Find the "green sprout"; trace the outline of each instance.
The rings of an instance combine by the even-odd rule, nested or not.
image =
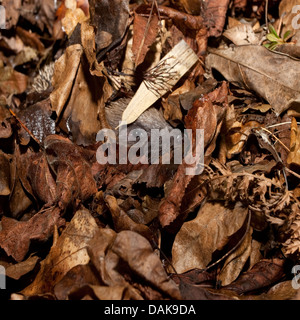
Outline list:
[[[274,27],[270,24],[269,25],[269,32],[266,36],[266,37],[269,42],[263,45],[267,48],[271,50],[275,50],[279,44],[280,45],[287,43],[287,41],[291,33],[291,32],[289,29],[283,36],[283,38],[280,37],[277,33]]]

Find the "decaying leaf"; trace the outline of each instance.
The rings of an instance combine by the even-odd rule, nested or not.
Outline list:
[[[120,43],[125,33],[127,27],[129,16],[129,0],[107,0],[101,1],[93,0],[89,2],[90,8],[91,24],[97,28],[96,39],[95,37],[96,46],[96,50],[97,58],[99,59],[104,56],[108,49],[114,47],[115,45]],[[108,35],[110,35],[110,40],[111,41],[107,42]]]
[[[107,196],[106,195],[105,200],[111,212],[114,223],[115,231],[119,232],[123,230],[129,230],[134,231],[142,235],[150,241],[151,240],[153,236],[149,228],[143,224],[139,224],[135,222],[118,206],[116,198],[115,198],[111,196]]]
[[[299,86],[299,80],[297,77],[299,66],[298,62],[287,56],[274,53],[261,46],[253,45],[245,46],[225,49],[212,50],[206,60],[207,67],[210,69],[215,69],[221,73],[227,80],[237,85],[247,89],[254,90],[257,94],[265,99],[273,108],[277,116],[291,107],[299,108],[300,99]],[[291,70],[288,74],[284,71]]]
[[[64,107],[70,95],[74,81],[80,62],[82,51],[81,45],[74,45],[68,47],[63,55],[56,61],[55,66],[53,78],[52,82],[54,89],[50,96],[51,103],[53,111],[55,111],[58,117],[60,117]]]
[[[224,265],[219,275],[218,274],[218,279],[224,287],[237,279],[245,265],[246,261],[247,261],[250,255],[251,249],[252,230],[250,228],[244,239],[237,249],[232,252],[227,258],[224,263]]]
[[[0,245],[8,255],[13,257],[18,262],[22,261],[25,257],[29,249],[30,242],[34,240],[41,241],[46,241],[52,235],[55,226],[59,227],[65,224],[65,220],[60,217],[60,210],[57,208],[49,208],[47,211],[35,214],[32,218],[27,221],[18,221],[14,219],[5,217],[1,219],[2,228],[0,235]]]
[[[56,193],[56,198],[59,202],[59,206],[64,209],[73,201],[77,199],[84,201],[96,193],[96,182],[93,177],[90,164],[84,157],[84,151],[78,146],[74,144],[68,139],[55,135],[50,135],[45,140],[44,146],[45,146],[47,162],[56,175],[56,182],[57,186]]]
[[[5,95],[22,93],[26,90],[28,77],[22,73],[18,72],[11,67],[7,66],[5,67],[0,68],[0,94],[5,94]]]
[[[212,36],[218,36],[222,33],[225,22],[226,16],[226,12],[229,4],[229,0],[221,0],[223,1],[215,0],[210,0],[206,2],[205,3],[204,7],[205,23],[209,30],[209,35]]]
[[[256,290],[262,289],[278,281],[283,277],[284,273],[284,260],[279,258],[271,260],[262,260],[256,264],[248,271],[241,275],[236,281],[231,284],[223,287],[227,289],[232,290],[240,295],[243,294],[253,292]]]
[[[90,259],[88,255],[86,246],[88,242],[98,230],[96,222],[87,209],[83,209],[76,212],[76,213],[62,234],[54,244],[45,260],[41,261],[41,268],[38,274],[32,284],[23,290],[22,294],[29,296],[52,291],[55,285],[66,275],[69,270],[78,265],[84,265],[88,263]]]
[[[122,231],[117,236],[111,250],[127,263],[134,272],[156,288],[166,294],[170,297],[176,299],[180,299],[179,290],[173,281],[167,277],[167,275],[161,264],[159,257],[154,253],[149,242],[144,238],[138,234],[131,231]]]
[[[143,62],[146,55],[150,47],[156,39],[158,31],[158,26],[159,20],[157,14],[153,14],[148,18],[143,16],[138,13],[140,12],[136,10],[135,15],[133,27],[133,38],[132,51],[135,57],[135,67],[136,67]]]
[[[6,267],[6,275],[11,278],[16,280],[20,279],[23,275],[25,275],[34,269],[39,259],[39,257],[37,256],[32,256],[30,257],[24,261],[20,262],[16,264],[8,265],[10,266]]]
[[[199,211],[196,218],[188,222],[185,222],[177,234],[172,249],[172,262],[177,272],[182,273],[194,268],[205,269],[212,260],[212,254],[217,250],[221,250],[229,240],[231,236],[241,228],[246,218],[248,210],[239,203],[237,203],[233,209],[226,207],[219,203],[206,203]]]

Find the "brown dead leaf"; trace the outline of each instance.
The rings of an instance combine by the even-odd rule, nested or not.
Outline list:
[[[11,94],[17,94],[22,93],[26,90],[28,77],[22,73],[18,72],[11,67],[8,66],[0,68],[0,94],[8,95]]]
[[[42,212],[36,213],[32,218],[27,221],[18,221],[11,218],[3,217],[1,221],[2,227],[0,234],[0,246],[4,249],[8,256],[11,256],[18,262],[22,261],[25,257],[28,251],[31,241],[35,240],[40,241],[46,241],[52,234],[55,226],[59,227],[65,224],[65,220],[60,217],[60,210],[57,208],[51,208]]]
[[[79,264],[70,269],[59,282],[55,285],[54,290],[55,297],[59,300],[65,300],[70,299],[70,295],[76,294],[76,291],[83,287],[87,285],[99,285],[100,283],[99,279],[90,264],[83,265]]]
[[[127,26],[129,18],[129,0],[121,0],[99,1],[93,0],[89,1],[90,9],[91,23],[90,24],[96,27],[97,31],[95,39],[96,47],[96,53],[98,61],[113,47],[117,44],[120,43],[126,31]],[[111,36],[111,42],[108,47],[104,47],[102,43],[107,43],[108,34],[112,35]]]
[[[227,30],[222,34],[236,45],[239,46],[253,44],[259,44],[260,39],[257,37],[251,25],[247,24],[240,24]]]
[[[273,108],[277,116],[289,108],[299,108],[300,99],[299,82],[297,75],[299,71],[299,63],[286,55],[280,55],[268,50],[262,46],[253,45],[247,46],[240,46],[228,49],[212,49],[206,60],[206,64],[209,69],[214,69],[218,71],[230,82],[243,88],[252,90],[265,99]],[[287,74],[284,70],[292,70]]]
[[[197,16],[191,15],[174,9],[169,7],[163,6],[158,7],[160,15],[164,16],[168,16],[173,21],[174,25],[170,29],[171,36],[167,40],[173,48],[180,40],[184,39],[191,48],[196,52],[198,56],[204,55],[207,49],[207,30],[204,23],[202,15]],[[191,78],[194,80],[197,76],[202,75],[204,72],[203,68],[200,62],[194,66],[194,70],[191,74]]]
[[[292,12],[293,7],[300,5],[300,1],[298,0],[281,0],[278,7],[278,11],[279,17],[283,18],[282,19],[282,23],[281,32],[277,33],[281,36],[283,36],[287,31],[291,31],[294,32],[298,30],[295,30],[292,24],[293,19],[297,18],[298,10],[296,12]],[[276,29],[279,25],[279,19],[273,24]]]
[[[283,251],[285,255],[290,256],[295,256],[299,255],[300,249],[300,236],[299,238],[300,230],[300,221],[299,223],[300,217],[300,208],[299,203],[294,203],[292,206],[291,213],[288,218],[288,229],[286,233],[290,235],[289,236],[286,240],[283,245]]]
[[[136,9],[134,17],[133,32],[133,38],[132,51],[134,55],[135,59],[135,67],[141,64],[144,60],[146,55],[149,50],[150,46],[153,44],[156,39],[158,32],[158,26],[159,20],[157,14],[153,14],[148,17],[145,17],[139,14],[145,11],[145,4]]]
[[[236,281],[231,284],[224,287],[225,289],[234,291],[240,295],[243,294],[253,292],[257,290],[265,288],[275,283],[281,279],[284,275],[284,266],[285,260],[276,258],[277,259],[262,260],[256,264],[248,271],[241,275]]]
[[[9,138],[12,134],[12,130],[10,120],[10,114],[9,110],[4,106],[7,105],[7,100],[4,95],[1,95],[0,98],[0,139],[7,138]]]
[[[42,53],[43,52],[45,48],[43,44],[36,33],[30,32],[18,26],[17,25],[16,31],[18,35],[24,43],[25,45],[35,49],[40,53]]]
[[[117,236],[112,246],[111,250],[127,263],[133,272],[150,284],[156,289],[164,293],[174,299],[180,299],[180,294],[178,289],[173,280],[169,279],[163,267],[159,258],[154,252],[149,242],[143,237],[137,233],[130,231],[121,231]]]
[[[6,268],[6,276],[15,280],[21,279],[20,278],[24,275],[25,275],[31,271],[33,270],[37,263],[40,258],[37,256],[32,256],[30,257],[24,261],[20,262],[16,264],[13,264],[7,267]]]
[[[76,213],[62,234],[53,245],[47,257],[41,263],[41,268],[38,274],[32,283],[21,292],[26,296],[30,296],[49,292],[53,292],[54,286],[66,275],[69,270],[78,265],[84,265],[88,263],[90,259],[87,252],[87,244],[97,231],[98,227],[94,218],[93,218],[88,210],[83,209],[76,212]]]
[[[222,33],[226,18],[226,15],[228,7],[230,1],[228,0],[209,0],[205,2],[204,13],[204,17],[205,25],[207,26],[208,30],[208,36],[212,36],[217,37]]]
[[[8,29],[12,28],[11,27],[16,25],[20,15],[20,11],[19,9],[21,6],[22,1],[20,0],[3,0],[2,3],[2,4],[6,10],[6,28]]]
[[[145,225],[134,222],[118,205],[116,198],[109,195],[105,197],[105,200],[110,210],[114,224],[114,229],[118,232],[122,231],[123,230],[130,230],[136,232],[140,234],[150,241],[153,237],[153,235],[149,228]]]
[[[241,244],[239,245],[237,249],[232,252],[226,259],[222,268],[222,269],[218,275],[218,281],[224,286],[229,284],[236,280],[244,267],[250,255],[251,251],[252,230],[250,228]]]
[[[63,29],[69,37],[70,37],[74,30],[78,23],[79,24],[80,24],[88,19],[83,10],[80,8],[71,9],[67,8],[65,14],[64,18],[61,21]]]
[[[110,249],[117,235],[112,229],[107,228],[105,229],[98,229],[93,238],[89,242],[87,248],[91,261],[97,270],[103,284],[107,285],[109,287],[99,287],[95,288],[90,286],[79,289],[77,295],[82,295],[82,292],[90,291],[92,290],[98,299],[105,300],[104,292],[108,293],[106,297],[115,297],[116,299],[120,299],[120,295],[124,293],[123,299],[141,300],[142,298],[138,290],[132,287],[124,278],[122,274],[126,273],[127,269],[121,262],[121,270],[120,267],[120,258],[114,253]]]
[[[27,178],[32,188],[34,194],[42,201],[46,204],[53,204],[56,199],[56,184],[54,179],[50,171],[46,157],[43,153],[35,154],[28,159]]]
[[[59,126],[67,133],[71,132],[75,143],[86,146],[96,142],[96,134],[101,128],[101,121],[97,118],[103,108],[105,103],[112,93],[112,89],[102,71],[105,66],[96,64],[96,57],[92,47],[88,47],[84,50],[90,63],[91,73],[84,59],[81,58],[83,50],[80,45],[68,46],[64,55],[56,62],[53,80],[54,91],[51,93],[50,97],[52,108],[58,115]],[[92,39],[88,39],[89,33],[83,35],[87,45],[93,46]],[[89,28],[85,23],[83,28]],[[64,77],[60,76],[64,73]]]
[[[178,284],[183,283],[187,283],[197,285],[207,285],[215,283],[216,279],[216,272],[214,271],[207,271],[199,269],[193,269],[191,270],[181,274],[172,274],[172,279]]]
[[[51,106],[52,104],[52,110],[56,112],[58,118],[60,117],[63,111],[63,109],[71,93],[73,85],[74,80],[76,76],[79,66],[82,53],[82,49],[81,45],[77,44],[68,47],[63,55],[56,61],[55,66],[52,82],[54,89],[50,96]]]
[[[17,177],[15,182],[14,187],[10,196],[9,205],[10,212],[12,218],[18,219],[25,210],[29,208],[29,207],[32,203],[32,200],[27,196],[29,195],[25,193],[24,188],[19,178],[20,177]]]
[[[172,249],[172,263],[178,273],[182,273],[194,268],[203,269],[208,266],[212,259],[212,254],[217,250],[221,250],[228,242],[231,236],[239,230],[243,225],[247,215],[248,210],[239,203],[237,203],[233,209],[226,207],[219,203],[213,203],[207,202],[199,211],[197,217],[189,222],[185,222],[177,234],[174,241]]]
[[[59,202],[59,206],[64,209],[71,203],[79,199],[82,201],[86,200],[94,194],[95,194],[97,190],[95,181],[92,175],[91,166],[84,157],[84,149],[72,143],[69,139],[56,135],[50,135],[45,140],[44,146],[45,146],[47,162],[56,174],[56,180],[57,188],[56,197]]]

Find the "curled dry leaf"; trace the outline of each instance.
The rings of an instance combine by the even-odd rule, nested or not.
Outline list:
[[[64,54],[55,64],[55,69],[53,79],[53,83],[54,89],[50,96],[52,108],[56,113],[58,117],[59,126],[67,133],[71,132],[75,143],[86,146],[95,143],[97,132],[101,129],[101,125],[104,126],[98,118],[98,116],[103,109],[105,103],[112,93],[112,89],[108,82],[107,78],[103,75],[104,66],[96,63],[96,58],[94,50],[94,43],[93,41],[94,33],[90,26],[83,24],[83,30],[89,30],[81,35],[86,46],[84,50],[90,66],[90,71],[86,61],[82,58],[83,48],[78,44],[69,46]]]
[[[47,160],[45,154],[41,153],[37,153],[29,157],[27,161],[28,165],[27,170],[27,178],[32,188],[34,195],[46,204],[51,204],[55,203],[57,190],[56,187],[56,183],[50,171]]]
[[[61,21],[63,29],[69,37],[70,37],[77,25],[78,24],[80,24],[88,19],[88,17],[81,8],[74,7],[76,8],[74,10],[72,9],[67,8],[67,9],[63,18]]]
[[[240,295],[243,294],[253,292],[257,290],[265,288],[275,283],[281,279],[284,275],[284,264],[285,260],[276,258],[270,260],[264,259],[260,261],[256,264],[248,271],[241,275],[236,281],[231,284],[224,287],[225,289],[234,291]]]
[[[110,210],[114,224],[114,227],[117,233],[123,230],[129,230],[134,231],[140,234],[150,241],[153,237],[152,233],[149,228],[145,225],[138,223],[134,222],[118,205],[116,197],[110,196],[109,195],[105,197],[105,200]]]
[[[152,285],[156,289],[163,292],[173,299],[180,299],[180,294],[176,285],[173,280],[169,279],[164,269],[158,256],[154,252],[149,242],[143,236],[131,231],[122,231],[117,236],[111,249],[116,254],[124,261],[128,264],[132,271],[136,273],[140,277]]]
[[[198,30],[202,28],[203,26],[203,18],[200,16],[196,16],[188,14],[185,13],[166,6],[159,6],[159,12],[161,15],[165,15],[167,16],[174,21],[174,23],[179,25],[183,25],[190,29],[194,30]]]
[[[252,230],[250,228],[244,239],[237,249],[230,254],[225,261],[221,271],[219,275],[218,274],[218,279],[223,286],[225,286],[233,282],[239,276],[247,261],[250,255],[251,251]]]
[[[228,242],[231,236],[239,230],[243,225],[248,213],[248,209],[242,206],[241,203],[237,203],[233,209],[226,207],[221,204],[216,202],[214,203],[207,202],[199,211],[196,218],[188,222],[184,223],[175,238],[172,249],[172,264],[178,273],[182,273],[195,268],[202,269],[206,268],[211,261],[213,253],[217,250],[221,250]]]
[[[70,299],[70,295],[78,297],[77,291],[83,287],[87,285],[100,285],[99,279],[90,264],[84,264],[86,265],[79,264],[70,269],[60,281],[55,285],[54,289],[54,293],[57,299],[62,300]]]
[[[45,48],[39,37],[37,33],[30,32],[18,26],[17,25],[16,31],[19,37],[21,38],[25,45],[26,45],[29,47],[33,48],[39,52],[40,53],[42,53],[43,52]]]
[[[51,168],[56,174],[56,179],[57,189],[56,197],[59,202],[59,206],[64,209],[71,203],[77,199],[84,201],[97,192],[96,182],[92,176],[91,167],[87,160],[84,157],[84,151],[78,146],[72,143],[69,139],[54,135],[50,135],[45,140],[44,146],[45,146],[47,161]]]
[[[57,208],[50,208],[43,212],[39,212],[27,221],[18,221],[11,218],[3,217],[1,221],[2,227],[0,234],[0,245],[2,249],[4,249],[8,256],[11,256],[18,262],[22,261],[25,257],[28,251],[31,241],[35,240],[40,241],[47,241],[52,234],[55,226],[59,227],[65,224],[65,220],[60,217],[60,210]]]
[[[63,55],[56,61],[54,69],[54,73],[53,77],[52,82],[54,89],[50,96],[51,106],[52,104],[52,110],[56,112],[58,118],[60,117],[66,103],[70,95],[80,62],[80,59],[83,51],[81,45],[77,44],[68,47]]]

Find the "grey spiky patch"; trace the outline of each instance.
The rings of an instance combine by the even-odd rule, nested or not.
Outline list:
[[[40,93],[41,93],[51,87],[51,83],[54,71],[54,67],[55,63],[53,62],[49,63],[51,64],[45,65],[40,71],[39,69],[39,74],[35,77],[32,86],[32,90],[30,91],[34,91]]]

